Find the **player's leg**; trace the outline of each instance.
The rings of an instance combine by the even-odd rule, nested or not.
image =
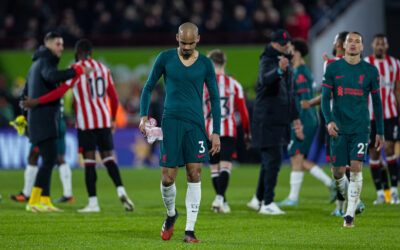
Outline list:
[[[261,162],[260,173],[259,172],[258,182],[256,190],[256,192],[253,196],[251,200],[245,205],[251,209],[256,210],[254,211],[259,211],[262,201],[265,188],[264,184],[265,168],[266,168],[263,162]]]
[[[216,197],[212,203],[211,209],[218,213],[219,209],[219,208],[223,206],[224,198],[223,196],[219,194],[220,192],[219,182],[220,170],[220,153],[219,153],[212,156],[210,154],[210,164],[211,176],[214,189],[216,193]]]
[[[309,171],[312,176],[323,183],[329,190],[330,192],[330,198],[329,202],[332,203],[336,200],[337,196],[337,191],[336,186],[334,182],[317,164],[306,159],[304,159],[303,164],[303,169]]]
[[[384,142],[384,148],[387,162],[390,175],[390,180],[391,186],[390,190],[391,195],[391,199],[390,203],[393,204],[400,204],[400,201],[398,195],[397,182],[398,184],[398,170],[397,157],[394,152],[394,145],[395,145],[394,141],[388,141],[390,140]]]
[[[388,165],[386,161],[381,157],[380,156],[381,170],[381,182],[383,187],[385,199],[385,202],[388,203],[390,202],[391,198],[389,182],[389,177],[388,179],[389,174],[388,169]]]
[[[28,201],[38,172],[38,168],[37,164],[39,156],[39,148],[33,145],[31,145],[30,150],[28,157],[28,163],[24,172],[24,186],[22,191],[18,194],[14,195],[10,195],[10,199],[16,201]]]
[[[303,165],[304,155],[299,153],[297,154],[291,155],[290,159],[292,167],[292,169],[290,177],[290,192],[288,197],[282,201],[278,203],[277,204],[277,205],[282,206],[293,206],[298,205],[298,199],[301,186],[301,185],[303,181],[304,174],[302,166]]]
[[[261,158],[264,168],[265,166],[265,171],[263,183],[264,183],[265,187],[262,204],[259,213],[264,214],[272,215],[285,214],[285,212],[280,209],[273,201],[274,197],[274,189],[276,185],[278,173],[281,165],[282,157],[282,149],[280,145],[277,146],[269,147],[261,149]]]
[[[84,159],[85,177],[85,181],[86,187],[88,194],[88,205],[83,208],[78,210],[78,212],[100,212],[100,208],[98,202],[96,190],[96,183],[97,179],[96,168],[95,152],[96,148],[96,138],[95,133],[91,130],[82,130],[78,129],[78,139],[79,149],[82,154]]]
[[[64,157],[66,149],[65,139],[66,131],[66,127],[64,119],[60,119],[60,135],[58,139],[57,137],[57,163],[59,170],[59,174],[60,178],[63,188],[63,193],[62,197],[56,200],[55,202],[64,202],[73,203],[74,199],[72,193],[72,175],[70,166],[66,163]]]
[[[46,140],[38,143],[39,151],[40,155],[42,158],[42,164],[38,172],[32,192],[27,207],[27,211],[37,212],[48,211],[58,211],[58,209],[53,209],[46,206],[43,207],[40,203],[50,203],[50,187],[51,175],[53,167],[56,163],[56,156],[57,152],[56,147],[56,138],[50,138]],[[46,197],[41,199],[41,196]]]

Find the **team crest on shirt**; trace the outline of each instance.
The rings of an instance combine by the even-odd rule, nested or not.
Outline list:
[[[363,78],[364,80],[365,75],[360,75],[359,78],[359,82],[357,83],[362,84],[363,82]]]

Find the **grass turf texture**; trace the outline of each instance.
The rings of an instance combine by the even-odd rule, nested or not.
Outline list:
[[[230,248],[241,249],[301,248],[316,249],[350,248],[365,249],[391,249],[398,248],[400,244],[398,233],[400,229],[400,206],[387,204],[381,205],[371,205],[376,196],[368,167],[364,167],[364,180],[362,194],[362,199],[366,206],[366,212],[356,217],[354,228],[343,228],[343,218],[328,216],[335,206],[328,203],[329,194],[327,188],[321,183],[306,173],[300,195],[300,204],[296,207],[282,208],[288,214],[275,216],[261,215],[247,208],[245,204],[250,200],[256,189],[259,166],[243,165],[233,170],[227,194],[227,198],[232,210],[231,214],[215,214],[210,208],[215,195],[211,182],[209,168],[204,168],[202,174],[202,199],[195,233],[202,243],[189,245],[182,242],[186,220],[185,196],[186,192],[185,169],[180,169],[176,182],[177,188],[176,204],[180,215],[175,225],[175,233],[169,242],[163,242],[160,237],[160,230],[166,215],[160,192],[160,171],[147,169],[133,170],[122,170],[122,178],[128,193],[135,204],[136,210],[132,213],[125,212],[117,197],[116,191],[105,170],[98,170],[97,189],[101,213],[80,214],[75,211],[87,205],[87,194],[84,182],[84,170],[73,170],[73,191],[76,202],[72,204],[60,204],[60,208],[64,209],[63,213],[36,214],[25,212],[25,203],[17,203],[10,200],[7,194],[13,194],[20,191],[23,185],[23,171],[0,171],[0,192],[3,198],[0,204],[0,249],[9,248],[37,248],[52,249],[65,248],[80,249],[84,248],[105,249],[193,248],[224,249]],[[290,170],[287,166],[280,171],[275,200],[280,201],[288,195]],[[52,191],[52,200],[61,196],[61,186],[57,169],[53,172]],[[329,172],[328,167],[323,170]]]

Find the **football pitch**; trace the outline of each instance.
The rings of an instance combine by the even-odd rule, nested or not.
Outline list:
[[[209,168],[202,168],[202,198],[197,222],[195,228],[196,235],[202,242],[198,244],[182,243],[186,220],[185,198],[186,194],[186,182],[184,169],[180,169],[177,179],[177,209],[180,215],[175,225],[175,233],[167,243],[160,238],[160,230],[166,215],[160,192],[160,171],[156,169],[125,169],[121,171],[123,182],[130,197],[135,204],[135,211],[131,213],[124,211],[111,180],[104,169],[98,170],[97,189],[101,213],[80,214],[75,211],[87,205],[87,194],[84,182],[84,170],[73,170],[73,191],[76,203],[58,205],[65,211],[61,213],[50,213],[36,214],[25,212],[25,203],[17,203],[10,200],[7,194],[14,194],[22,189],[24,172],[11,170],[0,171],[0,193],[2,197],[0,204],[0,249],[12,248],[27,249],[82,249],[86,248],[97,249],[171,249],[190,248],[213,249],[377,249],[398,249],[400,245],[400,205],[371,205],[376,195],[368,167],[364,167],[364,179],[361,197],[367,209],[363,214],[356,216],[354,228],[343,228],[343,218],[328,216],[334,208],[334,204],[328,204],[329,194],[327,187],[306,173],[300,195],[300,204],[295,207],[284,207],[285,215],[260,215],[246,207],[256,189],[259,169],[259,165],[241,165],[233,169],[227,194],[227,198],[232,210],[231,214],[216,214],[210,208],[215,195],[212,187]],[[276,193],[276,202],[284,199],[289,193],[290,168],[285,166],[280,172]],[[54,170],[52,182],[52,200],[62,195],[58,170]],[[323,171],[330,172],[327,166]]]

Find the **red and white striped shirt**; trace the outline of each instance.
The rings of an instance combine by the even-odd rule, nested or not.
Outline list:
[[[323,70],[324,75],[326,71],[326,69],[328,64],[332,62],[340,59],[344,57],[345,56],[338,56],[334,58],[326,61],[324,63]]]
[[[82,74],[75,77],[63,83],[60,87],[44,96],[38,99],[40,103],[43,103],[54,101],[64,95],[67,90],[71,88],[73,89],[75,112],[76,112],[77,128],[84,130],[107,128],[111,127],[111,118],[115,118],[118,106],[118,98],[115,90],[114,85],[109,69],[101,63],[91,59],[80,61],[70,67],[77,65],[85,66],[93,69],[88,75]],[[111,115],[110,112],[110,107],[108,103],[108,98],[110,98],[111,110]]]
[[[245,133],[250,133],[249,118],[248,111],[246,105],[242,86],[234,78],[227,76],[223,74],[216,74],[216,76],[219,88],[221,111],[221,127],[220,136],[237,137],[235,113],[236,109],[240,115],[242,125]],[[213,130],[213,125],[211,113],[211,105],[209,99],[209,94],[207,89],[204,84],[203,99],[203,111],[206,122],[206,129],[209,136]]]
[[[394,92],[395,82],[400,80],[400,64],[399,60],[393,57],[387,55],[382,59],[378,59],[371,55],[364,58],[365,61],[373,65],[378,69],[380,77],[381,96],[383,108],[384,119],[394,118],[398,116],[398,106]],[[372,103],[369,97],[368,102],[368,106],[370,114],[370,119],[374,121],[373,107]]]

